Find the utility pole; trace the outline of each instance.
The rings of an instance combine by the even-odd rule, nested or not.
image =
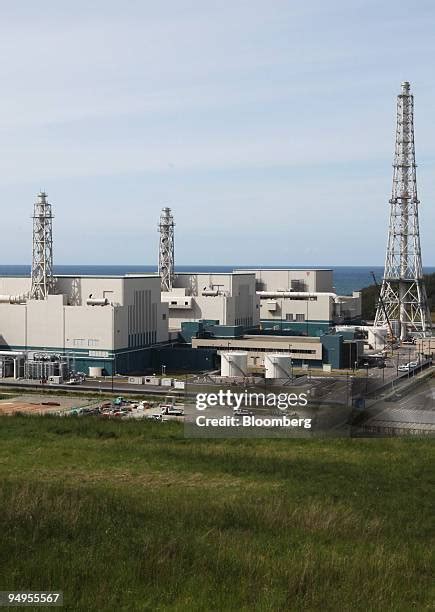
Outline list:
[[[418,215],[419,202],[417,192],[413,112],[414,104],[409,82],[402,82],[401,92],[397,97],[397,118],[392,193],[390,201],[390,217],[388,239],[383,282],[375,320],[375,326],[387,326],[388,320],[396,323],[401,341],[406,340],[410,332],[420,332],[424,336],[430,336],[432,331],[431,318],[423,278]]]

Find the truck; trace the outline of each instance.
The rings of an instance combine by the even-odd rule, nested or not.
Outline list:
[[[184,404],[161,404],[160,406],[161,414],[167,415],[180,416],[184,416]]]

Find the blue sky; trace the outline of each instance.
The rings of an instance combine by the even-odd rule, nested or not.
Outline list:
[[[31,214],[36,192],[45,188],[54,207],[55,262],[59,264],[155,264],[157,256],[157,224],[161,206],[172,206],[176,222],[176,261],[181,264],[382,265],[386,243],[395,125],[395,99],[402,80],[410,80],[415,97],[415,118],[423,263],[435,266],[435,147],[433,58],[435,54],[435,5],[432,0],[409,3],[363,0],[319,2],[249,1],[96,1],[54,2],[47,0],[12,3],[0,0],[0,77],[3,85],[0,100],[0,200],[2,204],[0,263],[31,263]]]

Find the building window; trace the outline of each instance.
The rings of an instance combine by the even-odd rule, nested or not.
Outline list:
[[[167,316],[166,318],[166,313],[163,313],[162,316],[162,320],[166,320]]]
[[[306,284],[304,280],[294,279],[295,280],[291,280],[291,287],[292,291],[301,292],[305,292],[306,290]]]
[[[294,296],[294,295],[289,297],[289,300],[294,301],[317,301],[317,296],[308,296],[310,297],[302,296]]]
[[[293,313],[287,313],[286,316],[286,320],[289,321],[293,321]]]
[[[305,321],[305,315],[303,314],[296,314],[296,321],[301,322]]]

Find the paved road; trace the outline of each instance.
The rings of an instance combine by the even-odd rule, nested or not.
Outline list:
[[[378,401],[366,408],[364,421],[357,426],[357,431],[366,432],[390,434],[402,434],[411,433],[420,435],[425,434],[435,435],[435,381],[429,378],[420,382],[413,388],[407,390],[398,388],[397,392],[388,399]]]
[[[113,387],[111,381],[103,382],[88,381],[79,385],[50,385],[46,384],[42,385],[38,382],[17,381],[9,379],[1,379],[0,386],[8,387],[30,388],[40,392],[42,390],[48,394],[52,391],[62,390],[74,393],[79,393],[88,392],[93,393],[97,392],[106,393],[129,394],[152,395],[163,395],[174,391],[174,387],[167,387],[147,385],[135,385],[126,383],[122,383],[114,380]]]

